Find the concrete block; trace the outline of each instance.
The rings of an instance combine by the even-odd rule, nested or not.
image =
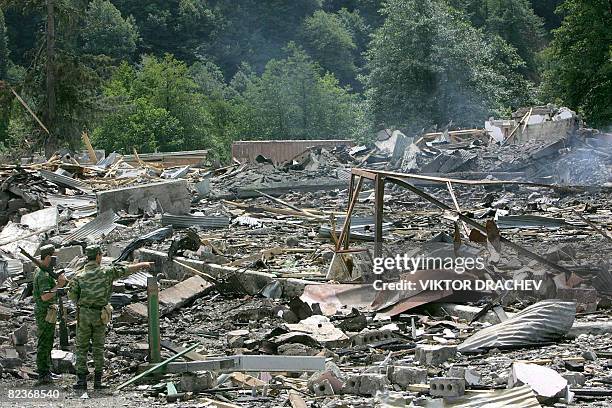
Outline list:
[[[11,343],[15,346],[19,346],[27,344],[28,340],[28,329],[27,325],[24,324],[13,332],[10,337],[11,339]]]
[[[453,366],[447,371],[447,377],[464,378],[467,384],[472,386],[481,384],[481,374],[472,369],[465,367],[457,366]]]
[[[528,385],[534,392],[540,401],[565,396],[568,381],[561,376],[558,372],[550,368],[534,364],[522,363],[514,362],[508,381],[508,388],[512,388],[520,386],[524,384]]]
[[[383,392],[389,384],[388,378],[384,374],[368,373],[350,376],[343,387],[343,393],[348,394],[370,396],[374,396],[378,392]]]
[[[556,298],[569,301],[575,301],[577,305],[576,309],[577,313],[588,313],[595,312],[597,308],[597,290],[590,288],[557,288]]]
[[[415,360],[419,361],[423,365],[439,365],[455,357],[456,356],[457,348],[456,346],[428,345],[418,345],[415,350]]]
[[[430,395],[440,397],[457,397],[465,395],[465,380],[461,378],[445,377],[438,377],[430,379]]]
[[[180,384],[180,388],[182,392],[192,392],[196,393],[213,388],[216,384],[217,379],[215,375],[211,372],[207,371],[201,371],[199,372],[191,372],[183,373],[181,377]]]
[[[0,364],[5,368],[12,368],[21,367],[22,361],[18,354],[16,349],[12,348],[7,348],[0,351]]]
[[[581,386],[585,384],[586,382],[586,378],[584,374],[577,372],[568,372],[561,375],[568,383],[568,385],[573,386],[579,385]]]
[[[321,383],[328,382],[335,395],[341,392],[347,380],[347,375],[338,368],[337,365],[330,361],[325,363],[325,370],[314,373],[309,379],[307,385],[310,390],[316,393]]]
[[[186,180],[173,180],[104,191],[97,193],[97,202],[98,214],[102,214],[108,210],[121,211],[126,211],[131,214],[137,214],[141,212],[162,212],[178,215],[186,214],[190,211],[191,199],[188,184]],[[162,208],[158,208],[158,202]]]
[[[51,354],[52,364],[55,372],[60,373],[65,373],[74,374],[75,370],[74,365],[76,361],[73,353],[61,350],[52,350]]]
[[[55,256],[57,256],[57,261],[60,266],[66,265],[71,262],[74,258],[83,256],[83,250],[81,246],[77,245],[71,246],[58,248],[55,252]]]
[[[335,395],[335,393],[331,384],[329,380],[325,379],[321,381],[314,387],[314,392],[316,396],[331,396]]]
[[[389,366],[387,372],[387,376],[391,383],[399,385],[404,388],[409,385],[414,384],[423,384],[427,382],[427,370],[423,368],[412,367],[404,366]]]
[[[392,339],[396,336],[392,331],[388,330],[371,330],[369,331],[363,332],[356,335],[351,338],[352,344],[356,346],[370,344]]]

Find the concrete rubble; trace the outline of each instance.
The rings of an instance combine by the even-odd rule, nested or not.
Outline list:
[[[36,335],[32,296],[27,291],[35,266],[18,252],[21,247],[34,256],[43,244],[55,244],[59,263],[69,279],[83,263],[83,248],[92,241],[101,244],[105,252],[104,264],[134,260],[155,261],[154,269],[115,282],[111,302],[115,309],[106,343],[106,380],[135,406],[320,407],[449,407],[472,406],[523,407],[547,406],[600,407],[612,405],[612,312],[612,135],[581,127],[578,116],[565,108],[535,107],[516,111],[511,120],[488,120],[483,129],[464,129],[409,135],[396,128],[382,131],[367,144],[298,141],[308,148],[283,144],[291,159],[268,158],[251,143],[226,167],[215,167],[197,154],[122,157],[114,153],[94,164],[61,157],[24,161],[19,165],[0,164],[0,385],[34,387]],[[422,265],[410,273],[395,264],[380,275],[374,270],[377,257],[395,258],[398,254],[447,258],[481,257],[484,269]],[[63,302],[69,333],[69,348],[52,352],[54,370],[64,375],[57,385],[66,389],[74,379],[75,307],[66,297]],[[430,280],[470,281],[470,291],[452,287],[399,287],[400,283]],[[476,287],[475,281],[536,282],[538,287],[509,290],[504,286]],[[159,325],[161,360],[151,360],[150,325]],[[158,292],[159,322],[151,324],[149,310],[151,288]],[[150,374],[142,374],[170,357],[174,360]]]

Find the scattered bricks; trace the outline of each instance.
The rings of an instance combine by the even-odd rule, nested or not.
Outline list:
[[[74,258],[83,256],[83,251],[82,246],[76,245],[74,246],[63,247],[56,249],[55,256],[57,256],[57,263],[60,265],[65,265],[71,262]]]
[[[574,386],[578,385],[583,386],[586,382],[586,378],[584,374],[577,372],[569,372],[562,374],[562,377],[567,380],[569,386]]]
[[[456,346],[423,345],[422,345],[418,345],[415,350],[415,360],[420,362],[420,364],[425,365],[439,365],[456,356],[457,348]]]
[[[330,384],[334,394],[340,393],[345,385],[347,378],[346,374],[339,369],[333,362],[328,361],[325,365],[325,370],[313,374],[309,379],[307,385],[310,390],[316,393],[321,383],[326,382]]]
[[[575,301],[577,305],[576,313],[588,313],[595,312],[597,308],[597,290],[590,288],[557,288],[556,298],[569,301]]]
[[[393,339],[395,336],[395,334],[389,330],[372,330],[363,332],[356,335],[351,338],[351,341],[354,346],[366,345],[383,341]]]
[[[316,396],[330,396],[335,395],[335,393],[331,384],[329,380],[325,379],[324,379],[314,386],[314,392]]]
[[[192,392],[196,393],[207,390],[213,388],[216,384],[216,379],[211,372],[207,371],[202,371],[198,372],[188,372],[182,374],[180,384],[180,388],[182,392]]]
[[[21,367],[22,361],[19,356],[16,349],[12,348],[7,348],[0,351],[0,363],[4,368],[8,369],[12,368]]]
[[[465,392],[465,380],[461,378],[445,377],[438,377],[430,379],[430,395],[438,397],[456,397],[463,396]]]
[[[391,383],[399,385],[404,388],[409,385],[414,384],[423,384],[427,382],[427,370],[423,368],[412,367],[402,366],[389,366],[387,372],[388,379],[392,382]]]
[[[467,385],[475,386],[481,384],[481,374],[473,370],[466,367],[454,366],[449,369],[447,373],[448,377],[460,378],[464,378]]]
[[[60,373],[65,373],[74,374],[75,372],[74,366],[75,362],[75,354],[61,350],[52,350],[51,355],[52,364],[55,372]]]

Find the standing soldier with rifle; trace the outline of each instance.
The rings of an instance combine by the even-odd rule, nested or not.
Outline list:
[[[47,384],[52,382],[51,369],[51,353],[53,346],[57,313],[57,292],[66,285],[66,279],[63,273],[56,277],[53,273],[53,256],[55,249],[53,245],[45,245],[40,250],[40,261],[37,261],[38,268],[34,275],[33,286],[33,295],[35,302],[35,315],[37,326],[37,334],[38,338],[36,363],[39,379],[37,385]]]
[[[112,290],[113,281],[145,268],[152,266],[154,262],[144,262],[123,266],[101,267],[102,253],[99,245],[93,245],[86,248],[88,262],[70,283],[68,296],[77,306],[76,362],[77,383],[72,387],[76,389],[87,389],[87,356],[91,341],[95,369],[94,376],[94,389],[106,388],[102,383],[102,373],[104,362],[104,350],[105,332],[112,315],[112,308],[109,303]]]

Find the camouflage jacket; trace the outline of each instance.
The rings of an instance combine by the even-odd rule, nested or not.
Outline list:
[[[68,296],[72,300],[79,306],[90,308],[102,308],[109,302],[112,291],[112,281],[128,275],[128,270],[124,267],[115,266],[106,268],[99,265],[94,261],[89,261],[76,275],[70,282]]]
[[[50,300],[46,301],[42,301],[41,295],[45,293],[50,291],[56,284],[55,280],[48,272],[38,267],[34,275],[33,284],[33,296],[37,309],[46,309],[57,300],[55,294]]]

